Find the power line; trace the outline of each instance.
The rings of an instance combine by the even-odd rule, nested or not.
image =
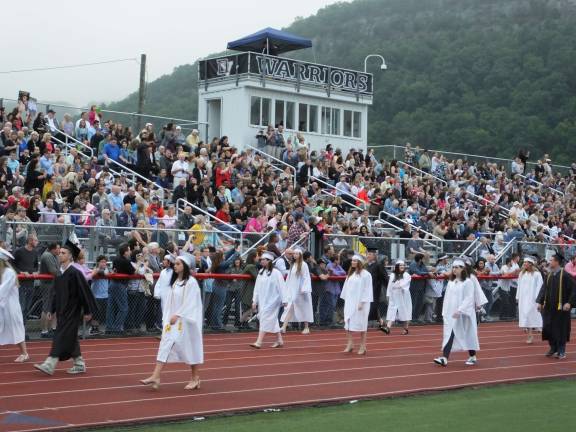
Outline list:
[[[89,63],[80,64],[63,66],[41,67],[37,68],[23,69],[4,71],[0,71],[0,74],[7,74],[25,72],[29,72],[44,71],[62,69],[83,67],[99,65],[122,62],[133,61],[138,62],[137,58],[127,58],[123,59],[120,59]]]

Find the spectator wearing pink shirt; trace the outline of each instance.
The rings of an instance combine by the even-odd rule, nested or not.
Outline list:
[[[576,254],[574,254],[571,258],[569,262],[567,263],[565,267],[565,271],[571,275],[571,276],[576,277]]]

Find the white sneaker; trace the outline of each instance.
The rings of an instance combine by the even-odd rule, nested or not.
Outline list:
[[[442,356],[434,359],[434,363],[440,365],[444,367],[446,367],[448,363],[448,359],[445,357]]]
[[[472,366],[476,365],[477,364],[477,360],[476,356],[471,356],[465,363],[465,365]]]

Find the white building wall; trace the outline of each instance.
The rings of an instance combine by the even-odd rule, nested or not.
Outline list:
[[[319,109],[318,118],[318,126],[319,132],[299,132],[294,129],[285,131],[285,138],[296,138],[296,133],[301,133],[312,150],[319,150],[330,144],[345,151],[351,148],[367,148],[367,127],[368,107],[372,102],[372,98],[364,96],[356,100],[356,95],[338,92],[333,93],[328,97],[325,90],[321,89],[302,86],[300,92],[296,91],[293,84],[287,84],[270,80],[266,80],[264,88],[261,84],[261,80],[252,77],[240,79],[237,87],[235,79],[218,82],[211,82],[206,91],[201,83],[199,89],[199,121],[209,121],[207,106],[207,101],[217,98],[221,99],[222,106],[221,117],[221,134],[229,137],[231,144],[239,148],[244,148],[246,144],[256,145],[256,134],[266,126],[250,125],[250,105],[252,96],[271,99],[271,119],[273,123],[275,119],[275,100],[281,100],[295,103],[296,117],[294,128],[298,128],[298,104],[318,105]],[[342,133],[343,125],[343,115],[344,109],[361,113],[360,130],[360,138],[329,135],[322,134],[321,107],[335,108],[340,110],[340,127]],[[205,137],[209,140],[213,137]]]

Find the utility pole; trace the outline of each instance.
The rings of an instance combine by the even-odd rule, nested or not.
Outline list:
[[[137,113],[142,114],[143,112],[145,95],[146,61],[146,54],[141,54],[140,69],[139,91],[138,98],[138,102]],[[136,127],[135,134],[139,134],[141,130],[141,116],[137,116],[136,123]]]

